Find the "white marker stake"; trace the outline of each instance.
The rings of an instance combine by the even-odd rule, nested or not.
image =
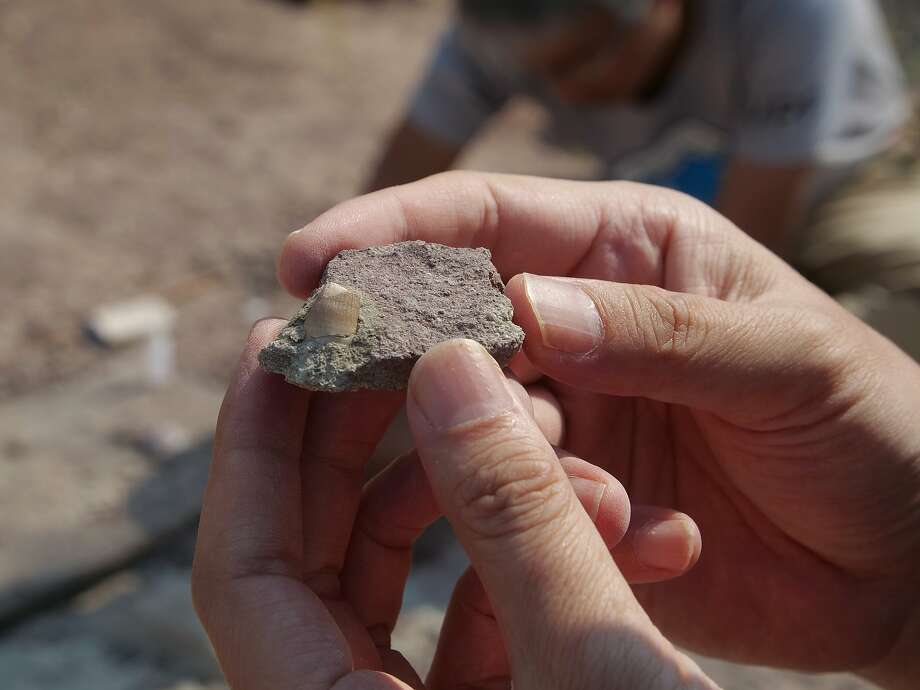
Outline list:
[[[176,364],[176,344],[174,336],[171,330],[168,330],[153,334],[147,339],[145,355],[147,375],[150,383],[155,386],[161,386],[170,382],[175,374]]]

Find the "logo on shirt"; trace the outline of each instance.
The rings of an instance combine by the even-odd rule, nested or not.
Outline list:
[[[774,99],[753,100],[747,104],[744,111],[745,119],[750,124],[761,127],[787,127],[796,125],[808,116],[815,107],[816,102],[814,94],[808,94],[790,95],[784,98]]]

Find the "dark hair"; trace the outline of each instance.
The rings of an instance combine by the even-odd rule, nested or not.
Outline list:
[[[526,24],[536,23],[575,11],[591,3],[586,0],[460,0],[460,6],[461,12],[484,22],[510,22]]]

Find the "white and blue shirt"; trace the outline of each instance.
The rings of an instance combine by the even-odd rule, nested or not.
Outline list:
[[[686,46],[661,92],[648,104],[584,107],[562,103],[549,84],[525,69],[521,55],[528,38],[522,29],[482,24],[460,12],[443,37],[410,106],[410,121],[446,143],[462,145],[514,95],[534,98],[549,112],[556,136],[598,155],[610,179],[631,179],[676,188],[711,204],[714,200],[728,159],[737,158],[769,165],[808,164],[831,177],[885,149],[909,113],[903,77],[880,11],[874,0],[696,0]]]

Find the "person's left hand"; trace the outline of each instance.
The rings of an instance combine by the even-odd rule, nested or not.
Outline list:
[[[398,459],[364,487],[364,465],[404,396],[393,393],[314,394],[294,387],[258,368],[256,353],[284,326],[282,321],[263,321],[255,326],[222,407],[215,440],[214,458],[199,530],[192,584],[196,608],[232,687],[249,690],[270,689],[422,687],[420,679],[401,654],[390,648],[390,636],[399,612],[414,539],[444,508],[469,552],[468,527],[441,484],[437,501],[416,452]],[[623,486],[602,469],[562,454],[548,466],[572,487],[553,499],[568,512],[568,496],[577,497],[584,509],[569,518],[581,531],[571,543],[552,543],[523,557],[504,547],[510,564],[485,563],[489,579],[504,579],[540,598],[525,578],[541,576],[540,568],[568,577],[595,576],[589,602],[581,586],[571,587],[552,605],[570,609],[580,625],[608,605],[629,613],[626,623],[597,643],[598,655],[616,657],[619,674],[637,653],[645,660],[636,673],[658,674],[657,659],[641,646],[616,645],[610,635],[637,635],[683,670],[685,662],[648,622],[623,580],[645,582],[677,576],[691,567],[700,553],[699,532],[688,516],[665,509],[630,505]],[[431,688],[472,687],[511,679],[511,664],[487,597],[477,575],[470,569],[456,586],[429,682]],[[473,453],[473,445],[488,440],[480,434],[458,452],[458,434],[448,434],[443,444],[428,433],[419,448],[428,465],[444,449],[461,463],[464,451],[486,467],[511,467],[502,454],[515,452],[513,443],[493,443],[488,452]],[[572,621],[534,608],[514,616],[518,632],[525,637],[537,629],[549,636]],[[507,541],[528,524],[529,506],[512,498],[488,513],[507,527]],[[546,666],[575,651],[559,648],[549,655],[535,647],[527,658],[523,674],[544,674]],[[538,417],[521,385],[509,380],[504,384],[528,418]],[[543,433],[554,434],[552,415],[544,415]],[[514,429],[542,428],[532,421],[516,422]],[[512,605],[504,595],[497,603],[500,612]],[[545,452],[553,453],[545,440],[532,431]],[[475,566],[480,555],[474,543],[471,554]],[[611,548],[620,570],[605,553]],[[423,380],[439,367],[428,365]],[[560,570],[557,560],[572,561]],[[591,614],[577,610],[587,604]]]

